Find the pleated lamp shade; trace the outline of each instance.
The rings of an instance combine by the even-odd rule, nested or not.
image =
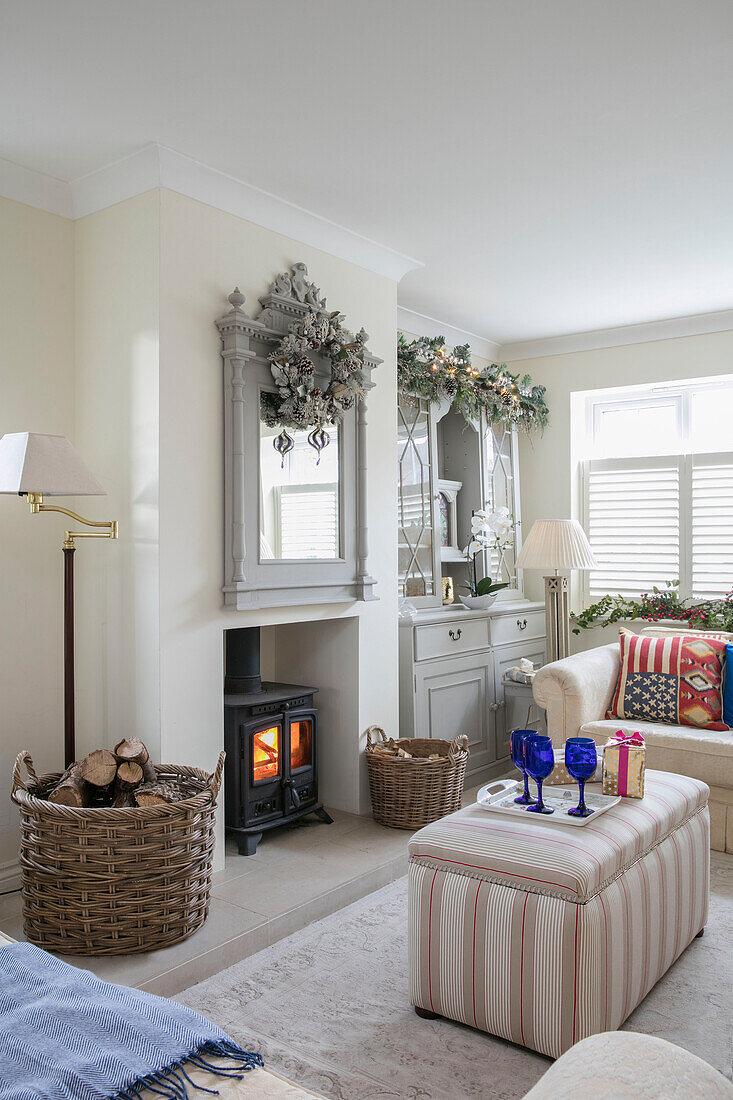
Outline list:
[[[578,521],[569,519],[536,520],[516,560],[516,568],[521,569],[555,570],[562,571],[578,569],[585,570],[598,568],[598,563],[595,558],[586,534]]]
[[[7,433],[0,438],[0,493],[5,494],[35,493],[50,496],[106,495],[106,491],[91,473],[69,440],[65,436],[22,432],[18,433]]]

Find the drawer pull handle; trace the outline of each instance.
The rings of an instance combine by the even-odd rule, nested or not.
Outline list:
[[[528,622],[526,618],[523,620],[517,620],[517,625],[520,631],[526,629]]]
[[[453,641],[457,641],[461,637],[462,631],[459,627],[455,633],[453,629],[449,629],[449,636]]]

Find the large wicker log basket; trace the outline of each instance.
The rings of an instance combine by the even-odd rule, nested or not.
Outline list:
[[[366,756],[373,815],[376,822],[394,828],[416,830],[460,808],[469,753],[467,736],[463,735],[452,741],[424,738],[390,740],[381,727],[373,726],[367,730]],[[395,746],[407,755],[388,754],[383,750],[386,745]]]
[[[216,801],[222,778],[225,754],[221,753],[214,774],[178,765],[157,765],[156,770],[159,781],[175,781],[187,796],[171,804],[124,808],[77,808],[51,803],[43,797],[59,782],[59,773],[37,777],[30,754],[22,751],[16,759],[11,793],[21,812],[21,854],[24,930],[29,941],[46,949],[74,955],[122,955],[148,951],[178,943],[200,929],[209,913]],[[27,783],[20,775],[24,765],[28,776]]]

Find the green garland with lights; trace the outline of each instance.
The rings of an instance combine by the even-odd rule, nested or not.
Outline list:
[[[447,397],[455,408],[467,421],[476,420],[483,411],[490,425],[507,424],[528,432],[546,426],[550,414],[544,399],[545,386],[533,385],[530,375],[513,375],[504,364],[492,364],[482,371],[476,370],[471,364],[470,348],[468,344],[457,346],[450,352],[443,337],[422,338],[408,342],[400,331],[398,335],[398,387],[400,391],[423,397],[435,402]]]

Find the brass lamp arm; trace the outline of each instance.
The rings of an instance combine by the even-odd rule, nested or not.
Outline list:
[[[104,528],[104,531],[73,532],[65,531],[64,547],[70,549],[74,547],[74,538],[81,537],[118,539],[118,521],[95,521],[87,519],[78,514],[64,507],[44,504],[42,493],[27,493],[31,513],[36,514],[40,512],[55,512],[63,514],[78,522],[90,527]]]

